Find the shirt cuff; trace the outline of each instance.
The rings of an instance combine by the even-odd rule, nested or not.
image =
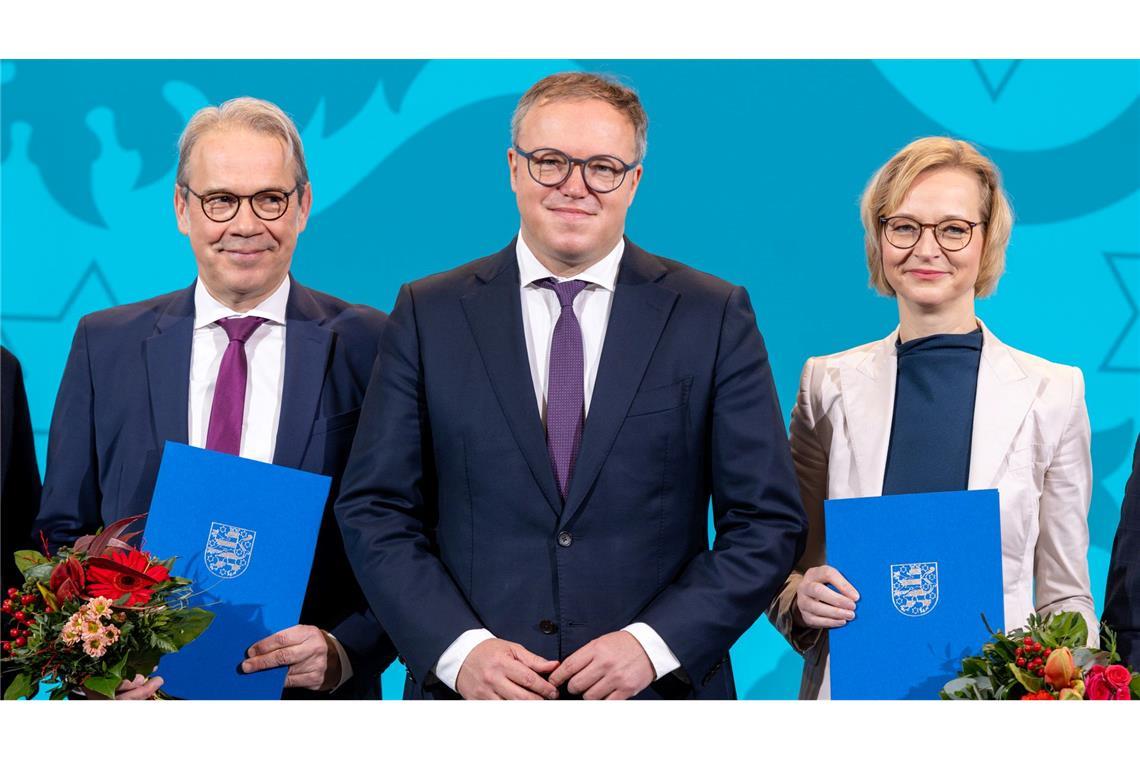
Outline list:
[[[351,664],[346,651],[343,646],[332,633],[325,631],[324,633],[334,646],[341,666],[341,677],[339,681],[330,691],[330,693],[339,688],[352,678],[353,672]]]
[[[464,632],[443,652],[436,664],[434,671],[437,678],[450,689],[457,692],[456,684],[459,672],[468,655],[479,644],[486,640],[496,638],[488,629],[472,629]]]
[[[655,680],[660,678],[680,668],[681,664],[672,651],[654,629],[646,623],[635,622],[621,629],[634,636],[645,651],[655,671]]]

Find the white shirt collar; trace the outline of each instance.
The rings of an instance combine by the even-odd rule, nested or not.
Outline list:
[[[196,281],[194,296],[195,310],[194,329],[210,325],[221,319],[229,317],[255,316],[264,318],[270,322],[285,325],[286,310],[292,279],[287,275],[277,289],[255,307],[244,313],[239,313],[219,302],[209,293],[199,277]]]
[[[557,277],[546,268],[537,258],[526,243],[520,230],[517,240],[516,251],[520,275],[520,285],[525,286],[546,278],[554,278],[559,281],[574,279],[597,285],[610,291],[614,291],[620,264],[624,249],[624,236],[620,239],[615,247],[603,258],[582,272],[572,277]]]

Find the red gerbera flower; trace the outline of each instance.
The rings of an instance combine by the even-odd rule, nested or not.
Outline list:
[[[115,601],[126,595],[127,599],[119,603],[129,607],[147,603],[150,599],[155,585],[168,579],[170,573],[164,565],[151,564],[149,554],[131,549],[125,552],[121,551],[108,556],[88,559],[86,592],[90,597],[102,596]]]

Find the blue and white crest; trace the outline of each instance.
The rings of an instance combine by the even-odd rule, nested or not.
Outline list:
[[[939,596],[938,562],[916,562],[918,563],[891,564],[891,596],[894,607],[903,615],[915,617],[922,616],[930,612],[937,604]]]
[[[233,579],[243,574],[250,564],[256,535],[255,531],[212,521],[204,553],[205,565],[210,573],[222,579]]]

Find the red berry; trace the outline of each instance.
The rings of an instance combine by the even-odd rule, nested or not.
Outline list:
[[[5,652],[11,652],[12,647],[10,642],[4,641],[2,644],[2,650]]]
[[[23,647],[27,644],[27,639],[22,636],[17,638],[16,638],[14,642],[14,646],[18,648]]]
[[[10,600],[6,599],[0,605],[0,609],[5,613],[10,614],[12,610],[12,605]]]
[[[10,638],[15,638],[19,636],[20,632],[19,628],[14,627],[9,630],[9,634]]]
[[[1023,643],[1027,646],[1031,645],[1033,643],[1033,639],[1031,637],[1027,636],[1023,638]]]
[[[14,613],[13,617],[17,620],[23,622],[28,618],[25,612],[21,610]]]
[[[10,587],[7,591],[8,598],[16,598],[20,593],[19,589],[14,587]]]
[[[1051,656],[1052,649],[1047,647],[1044,651],[1044,654],[1047,658],[1050,654]]]
[[[36,600],[36,596],[33,594],[26,594],[21,597],[21,601],[25,606],[33,604]]]

